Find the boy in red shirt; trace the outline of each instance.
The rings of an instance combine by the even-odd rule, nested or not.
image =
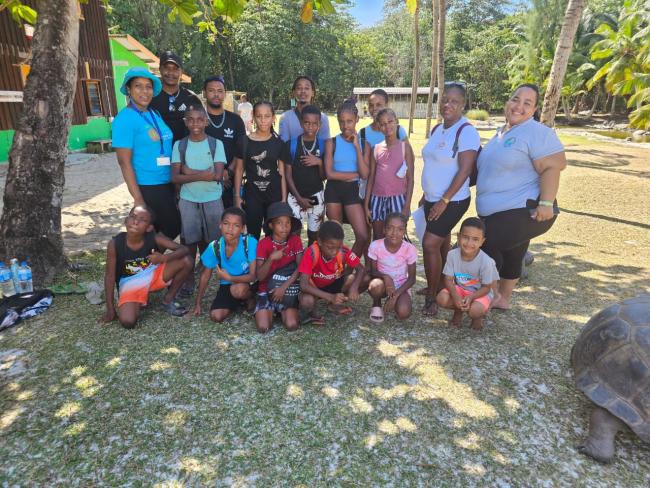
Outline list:
[[[338,222],[330,220],[323,223],[319,229],[317,242],[307,249],[298,268],[300,275],[300,295],[299,299],[301,310],[310,314],[311,321],[316,325],[325,325],[324,317],[317,315],[315,310],[318,299],[323,299],[331,304],[331,309],[340,315],[346,315],[352,313],[352,308],[343,304],[350,300],[355,301],[359,298],[360,288],[364,280],[365,272],[358,256],[348,248],[343,245],[344,234],[343,229]],[[346,272],[348,268],[355,273]]]
[[[257,259],[256,272],[258,281],[257,302],[254,314],[257,329],[261,334],[271,330],[274,313],[280,313],[284,326],[290,331],[298,330],[300,323],[298,309],[298,296],[299,292],[298,275],[298,265],[301,261],[303,250],[302,242],[299,234],[301,223],[298,219],[294,218],[292,208],[285,202],[275,202],[269,206],[265,223],[266,236],[258,242],[256,254]]]

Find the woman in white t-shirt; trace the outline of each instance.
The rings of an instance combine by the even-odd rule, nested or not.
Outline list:
[[[442,270],[450,242],[450,232],[466,212],[470,203],[469,178],[475,166],[477,154],[480,147],[480,138],[478,132],[462,115],[465,104],[465,89],[463,85],[454,83],[446,86],[442,96],[442,112],[443,122],[434,127],[428,141],[422,151],[424,164],[421,181],[424,194],[419,205],[423,206],[427,222],[426,231],[422,243],[427,284],[425,304],[423,312],[428,315],[435,315],[438,309],[436,301]]]

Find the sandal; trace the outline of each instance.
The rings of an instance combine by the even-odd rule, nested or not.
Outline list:
[[[54,285],[49,287],[49,289],[54,295],[75,294],[84,294],[88,291],[86,287],[80,284],[76,283],[66,282],[68,283]]]
[[[163,303],[161,305],[163,310],[169,314],[176,317],[180,317],[184,316],[187,312],[186,308],[173,301],[167,304]]]
[[[384,320],[384,315],[382,307],[376,306],[371,308],[369,317],[372,322],[377,323],[382,323]]]

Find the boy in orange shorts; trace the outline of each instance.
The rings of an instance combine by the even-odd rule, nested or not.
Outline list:
[[[108,244],[105,277],[106,310],[100,321],[106,323],[110,322],[117,317],[120,323],[127,329],[135,326],[141,310],[147,304],[149,293],[169,287],[162,300],[162,309],[174,316],[183,316],[187,311],[173,301],[179,289],[192,270],[193,264],[188,256],[188,249],[171,240],[162,234],[156,234],[152,224],[154,217],[151,210],[143,205],[133,207],[125,220],[126,231],[115,236]],[[114,306],[113,290],[117,283],[119,299],[117,313]],[[161,254],[170,249],[171,253]]]
[[[458,236],[458,247],[449,251],[443,272],[445,289],[441,290],[437,296],[437,302],[440,307],[455,310],[450,322],[453,327],[460,328],[464,311],[470,316],[472,329],[480,331],[483,327],[483,321],[489,310],[494,296],[493,290],[499,277],[495,261],[480,249],[485,240],[485,230],[483,222],[474,216],[463,221]]]

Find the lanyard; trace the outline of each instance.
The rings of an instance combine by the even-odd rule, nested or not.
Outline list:
[[[159,137],[160,145],[160,155],[164,157],[164,148],[163,137],[162,132],[156,120],[155,116],[149,108],[146,113],[141,111],[132,103],[130,103],[129,108],[133,109],[148,123],[153,126],[157,133]],[[151,116],[151,122],[146,115],[148,112]]]

